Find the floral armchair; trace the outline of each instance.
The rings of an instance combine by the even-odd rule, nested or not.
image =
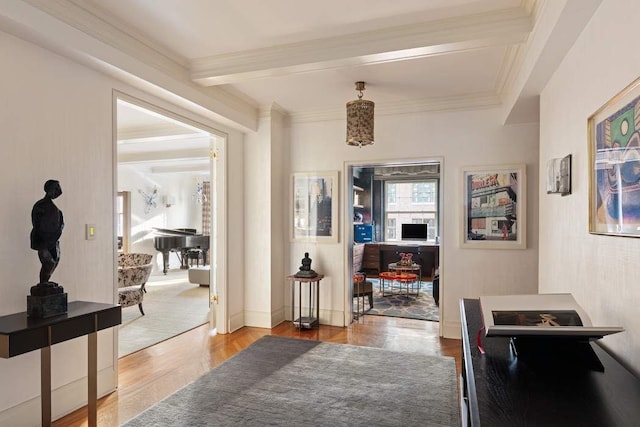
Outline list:
[[[128,307],[137,304],[142,315],[145,315],[142,305],[145,291],[145,285],[149,277],[153,267],[152,260],[153,256],[149,254],[139,253],[118,253],[118,278],[119,304],[123,307]]]

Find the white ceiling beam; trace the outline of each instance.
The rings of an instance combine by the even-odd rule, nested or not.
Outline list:
[[[194,149],[191,150],[152,151],[146,152],[125,153],[121,152],[118,155],[118,164],[135,164],[151,162],[166,161],[190,161],[209,162],[209,149]]]
[[[151,167],[151,173],[159,174],[164,173],[210,173],[210,168],[209,164],[205,164],[201,165],[197,164],[191,164],[189,165],[177,165],[155,166]]]
[[[201,139],[208,138],[208,135],[204,136],[194,132],[190,132],[184,128],[180,128],[170,124],[153,124],[155,125],[143,126],[139,126],[130,128],[118,129],[117,141],[122,142],[142,142],[146,140],[157,140],[164,139],[168,140],[187,139]]]
[[[204,86],[227,84],[254,79],[304,72],[325,70],[353,66],[414,59],[422,57],[525,42],[533,26],[532,18],[520,7],[491,13],[466,16],[341,36],[218,55],[192,60],[190,67],[192,80]]]
[[[539,95],[543,90],[554,72],[565,57],[600,5],[603,0],[567,0],[563,2],[555,1],[547,1],[540,4],[539,15],[536,20],[538,24],[527,44],[523,45],[514,59],[518,72],[510,75],[512,79],[505,81],[505,89],[501,91],[504,95],[502,107],[503,123],[519,123],[539,120]]]

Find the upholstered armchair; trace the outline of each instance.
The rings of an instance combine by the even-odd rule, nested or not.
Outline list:
[[[118,280],[119,304],[123,307],[128,307],[137,304],[140,311],[144,316],[142,304],[145,292],[145,285],[149,277],[152,270],[152,255],[141,253],[118,253]]]

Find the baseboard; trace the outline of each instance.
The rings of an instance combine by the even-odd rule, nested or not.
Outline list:
[[[266,312],[248,311],[244,310],[244,326],[252,327],[267,328],[271,328],[271,312]]]
[[[326,310],[320,309],[320,315],[319,317],[321,325],[328,325],[333,326],[344,327],[344,315],[345,317],[344,311]],[[291,306],[284,306],[284,320],[290,321],[294,320],[291,317]],[[304,313],[308,312],[308,307],[303,306],[302,311],[304,317]],[[295,316],[298,317],[298,311],[296,306],[296,312]]]
[[[229,331],[227,332],[231,333],[245,326],[244,315],[245,314],[242,312],[238,313],[230,316],[229,321]]]
[[[283,307],[278,310],[273,311],[271,314],[271,328],[272,328],[281,323],[285,320],[285,308]]]
[[[77,380],[60,387],[52,391],[52,419],[56,420],[82,407],[87,405],[88,400],[87,396],[88,380],[86,376]],[[30,399],[17,405],[0,412],[0,425],[4,426],[23,427],[32,426],[41,424],[41,400],[39,395],[36,398]],[[98,399],[115,391],[117,383],[117,373],[112,366],[98,372]]]
[[[445,321],[442,325],[442,336],[445,338],[457,339],[461,339],[461,321],[450,322],[452,321]]]

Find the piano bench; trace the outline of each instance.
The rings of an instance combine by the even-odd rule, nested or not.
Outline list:
[[[189,268],[188,273],[188,279],[190,283],[198,284],[201,286],[210,286],[210,266],[203,266],[201,267],[193,267]]]
[[[186,259],[186,263],[185,264],[189,267],[193,266],[195,260],[195,265],[198,266],[200,265],[200,261],[202,258],[202,264],[204,265],[205,263],[203,258],[203,254],[202,250],[198,249],[188,249],[185,255]]]

